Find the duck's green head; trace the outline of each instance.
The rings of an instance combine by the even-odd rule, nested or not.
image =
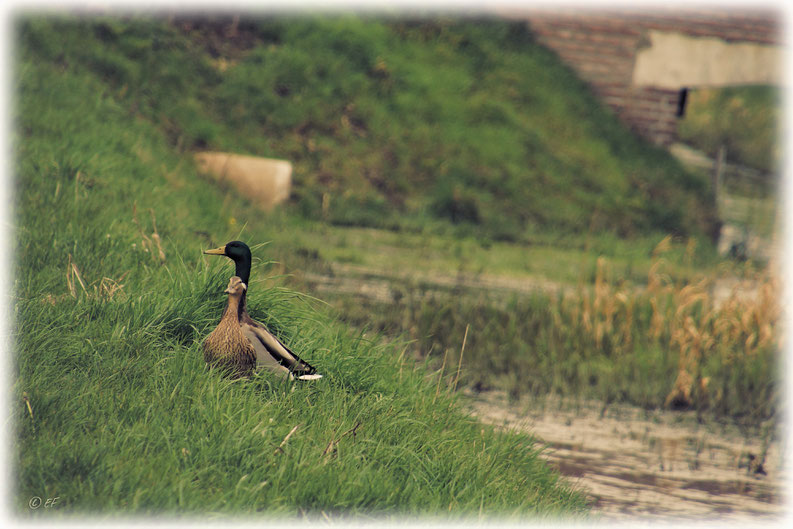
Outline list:
[[[239,277],[243,283],[248,284],[249,280],[252,261],[252,255],[248,246],[244,243],[240,241],[232,241],[218,248],[204,251],[205,254],[216,255],[223,255],[228,257],[234,261],[236,266],[235,276]]]

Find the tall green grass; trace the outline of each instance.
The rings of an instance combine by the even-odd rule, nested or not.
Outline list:
[[[375,344],[328,317],[315,302],[279,286],[264,286],[262,261],[267,249],[258,245],[248,308],[326,375],[319,383],[291,385],[266,375],[233,382],[205,368],[199,345],[218,320],[225,300],[222,291],[233,269],[229,261],[203,257],[199,250],[240,236],[240,225],[252,220],[242,237],[252,242],[267,240],[267,230],[244,201],[201,180],[156,127],[113,97],[105,83],[89,71],[33,60],[23,48],[16,66],[14,266],[13,307],[14,342],[13,383],[10,400],[13,423],[14,511],[19,515],[47,518],[83,514],[159,515],[194,514],[225,516],[244,513],[265,515],[395,517],[407,515],[502,518],[580,515],[586,511],[584,499],[543,462],[531,436],[501,433],[479,424],[459,410],[454,394],[439,390],[423,366],[404,361],[401,343]],[[29,499],[57,497],[57,508],[30,510]]]
[[[437,393],[422,367],[401,362],[394,346],[377,346],[344,330],[283,289],[252,290],[251,312],[274,328],[289,344],[319,366],[325,376],[319,384],[292,385],[266,375],[234,382],[204,368],[199,341],[209,332],[223,306],[221,286],[228,267],[182,264],[177,261],[150,278],[150,287],[134,289],[131,283],[111,297],[78,290],[76,298],[23,297],[17,301],[18,378],[14,386],[16,438],[16,505],[25,513],[29,497],[61,497],[58,512],[149,514],[200,512],[317,515],[321,513],[375,516],[449,513],[453,516],[550,514],[580,510],[583,504],[538,457],[531,439],[522,436],[497,434],[461,414],[448,392]]]

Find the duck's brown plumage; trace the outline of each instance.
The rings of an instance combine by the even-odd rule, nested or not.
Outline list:
[[[217,326],[204,341],[203,346],[204,358],[207,364],[227,370],[234,376],[247,376],[256,368],[256,354],[250,341],[243,333],[240,320],[242,315],[242,296],[246,287],[239,277],[233,276],[230,281],[226,291],[229,295],[227,305]]]
[[[251,318],[247,312],[246,301],[247,282],[250,276],[252,257],[249,247],[241,241],[232,241],[216,249],[203,251],[207,254],[227,256],[234,261],[236,266],[235,275],[246,287],[241,294],[238,310],[238,321],[244,336],[248,338],[250,344],[254,349],[257,362],[257,367],[261,367],[277,373],[288,373],[290,377],[296,377],[303,380],[317,379],[322,377],[311,364],[302,359],[284,344],[261,323]]]
[[[244,295],[247,287],[238,276],[232,276],[226,291],[229,295],[227,304],[219,324],[205,340],[203,346],[205,360],[208,364],[229,370],[233,376],[247,376],[258,368],[263,368],[281,375],[306,380],[321,378],[310,365],[303,361],[276,338],[261,324],[250,318],[245,310]]]

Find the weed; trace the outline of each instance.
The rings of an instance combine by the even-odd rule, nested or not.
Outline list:
[[[440,367],[440,378],[447,365],[457,363],[460,373],[446,382],[452,388],[459,381],[478,390],[496,387],[509,391],[514,396],[555,394],[636,404],[650,408],[689,408],[758,425],[775,415],[779,388],[777,364],[780,347],[778,289],[780,280],[767,268],[747,272],[747,289],[736,288],[724,299],[718,277],[673,278],[670,239],[665,238],[655,249],[645,286],[616,280],[608,259],[598,257],[592,284],[580,281],[575,287],[562,289],[558,294],[537,293],[526,295],[496,296],[463,289],[446,291],[438,287],[415,285],[387,304],[364,300],[334,303],[347,322],[392,334],[403,332],[413,341],[413,355]],[[458,340],[464,335],[466,356],[463,360]],[[689,244],[681,259],[690,259],[693,245]],[[441,351],[430,359],[430,351]]]

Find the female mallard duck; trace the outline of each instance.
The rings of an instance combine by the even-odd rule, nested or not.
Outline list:
[[[203,342],[203,352],[206,363],[227,370],[234,376],[247,376],[256,368],[257,360],[254,348],[249,339],[243,332],[240,322],[243,295],[247,287],[239,277],[234,276],[230,280],[226,291],[228,295],[228,302],[218,325]]]
[[[232,281],[237,278],[241,284],[238,301],[235,306],[237,323],[242,333],[247,339],[255,354],[257,368],[261,367],[280,373],[288,373],[293,377],[303,380],[321,379],[322,375],[316,374],[316,369],[294,353],[275,337],[263,324],[252,319],[248,314],[246,306],[246,295],[252,261],[250,249],[246,244],[240,241],[232,241],[219,248],[205,251],[204,254],[217,255],[225,255],[234,261],[236,266],[235,276]],[[225,319],[232,303],[232,293],[229,292],[229,305],[224,313]],[[228,292],[231,287],[231,280],[229,286]]]

